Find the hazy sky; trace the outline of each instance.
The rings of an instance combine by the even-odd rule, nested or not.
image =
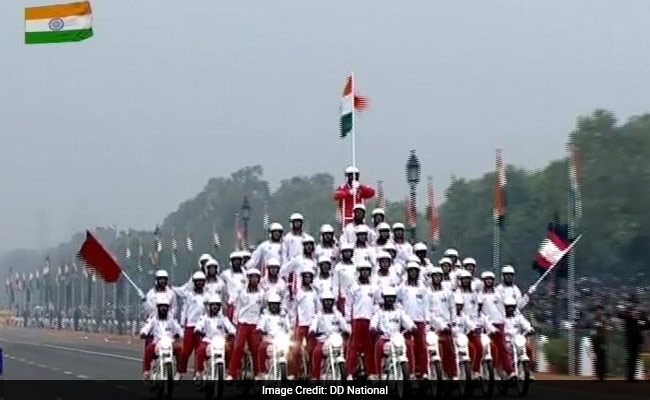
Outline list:
[[[566,136],[578,116],[599,107],[613,109],[621,119],[650,109],[650,2],[646,0],[607,1],[589,0],[500,1],[258,0],[237,1],[93,0],[95,38],[76,44],[29,46],[23,45],[23,7],[49,3],[45,0],[6,0],[0,2],[0,250],[51,245],[88,226],[113,224],[149,229],[182,201],[195,195],[210,177],[226,175],[243,166],[261,163],[273,184],[288,176],[326,171],[340,178],[343,167],[350,162],[350,142],[338,140],[338,103],[345,76],[354,69],[359,91],[371,98],[371,109],[358,119],[358,160],[364,181],[385,180],[388,197],[401,197],[406,189],[403,167],[410,148],[417,148],[423,165],[423,175],[433,174],[440,195],[452,176],[476,177],[493,168],[494,147],[502,146],[506,162],[534,168],[563,156]]]

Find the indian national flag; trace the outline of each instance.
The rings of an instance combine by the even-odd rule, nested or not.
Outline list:
[[[92,14],[90,2],[84,2],[25,8],[25,44],[32,44],[55,43],[81,41],[89,38],[93,36],[92,24]]]
[[[368,104],[368,99],[362,96],[355,95],[354,80],[354,75],[347,76],[340,107],[340,137],[344,138],[354,129],[354,110],[364,110]]]
[[[503,162],[501,150],[497,148],[496,153],[495,185],[494,183],[494,217],[496,222],[501,229],[505,218],[506,208],[505,192],[506,180],[506,174]]]

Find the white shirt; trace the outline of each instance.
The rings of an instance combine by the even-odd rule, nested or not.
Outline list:
[[[313,285],[319,295],[326,291],[330,291],[332,293],[336,295],[339,290],[335,285],[334,274],[330,273],[329,277],[323,277],[319,274],[315,277]]]
[[[397,299],[402,306],[407,315],[415,322],[426,322],[428,319],[428,313],[430,309],[429,303],[430,299],[429,291],[424,286],[420,285],[412,286],[414,285],[403,284],[398,290]]]
[[[393,241],[393,243],[395,246],[397,251],[396,258],[397,259],[401,261],[405,266],[409,258],[413,253],[412,245],[405,240],[404,241],[403,243],[397,243]]]
[[[297,326],[309,326],[311,323],[319,307],[318,294],[314,288],[311,290],[304,290],[301,285],[297,290],[294,307],[295,307],[294,315]]]
[[[324,247],[322,243],[320,243],[316,246],[315,253],[318,259],[322,256],[325,256],[334,262],[338,259],[340,251],[339,246],[335,243],[330,247]]]
[[[264,335],[264,340],[269,341],[275,337],[280,334],[289,334],[290,330],[290,323],[289,319],[286,315],[282,313],[275,315],[267,312],[262,315],[259,320],[257,324],[257,330],[261,331]]]
[[[199,332],[204,334],[203,341],[208,343],[215,336],[223,336],[227,334],[232,335],[236,334],[236,329],[230,320],[220,312],[218,315],[211,317],[206,314],[200,317],[195,326],[194,332]]]
[[[262,278],[261,277],[260,285],[264,291],[268,295],[271,291],[281,296],[281,308],[286,309],[288,298],[288,285],[286,281],[282,278],[278,277],[277,281],[273,282],[269,281],[268,275]]]
[[[509,337],[513,337],[517,334],[526,334],[534,331],[529,321],[520,313],[515,312],[514,316],[510,317],[505,317],[504,322],[504,330],[505,334]]]
[[[475,330],[477,327],[475,323],[472,318],[463,312],[459,315],[455,312],[452,319],[451,328],[453,334],[458,334],[460,333],[467,334]]]
[[[339,289],[338,296],[342,298],[346,298],[351,287],[356,280],[357,273],[356,269],[356,265],[354,263],[346,264],[348,263],[338,262],[334,268],[334,286]]]
[[[467,315],[474,319],[478,318],[479,314],[479,304],[483,301],[482,297],[479,293],[472,290],[468,292],[457,289],[456,293],[460,294],[464,298],[463,312]]]
[[[415,328],[414,321],[408,316],[404,310],[397,308],[393,310],[387,310],[381,309],[373,315],[370,324],[370,329],[378,331],[383,338],[389,338],[394,334],[402,333],[402,330],[411,330]]]
[[[266,240],[256,247],[251,256],[251,259],[246,263],[245,267],[246,269],[255,268],[259,269],[264,276],[265,274],[266,265],[269,260],[275,258],[282,264],[283,263],[282,252],[282,242],[274,242],[270,240]]]
[[[354,254],[353,258],[356,265],[364,261],[370,263],[374,270],[377,265],[377,258],[376,260],[377,254],[375,248],[367,244],[365,247],[355,246],[354,250]]]
[[[504,322],[505,316],[505,311],[503,299],[499,293],[495,291],[491,292],[482,291],[483,304],[482,309],[482,314],[486,316],[492,323],[501,324]]]
[[[501,295],[504,300],[508,298],[514,298],[517,302],[517,309],[522,310],[527,304],[529,299],[527,294],[522,296],[520,289],[514,284],[510,285],[499,284],[495,290]]]
[[[295,257],[303,253],[303,249],[302,240],[307,236],[304,232],[296,236],[293,232],[289,232],[283,237],[282,256],[281,262],[286,263],[290,261]]]
[[[217,294],[221,296],[226,296],[226,285],[221,277],[217,276],[215,280],[206,280],[205,287],[205,291],[211,294]]]
[[[147,293],[145,297],[145,301],[143,305],[145,313],[148,317],[152,317],[157,314],[156,299],[157,295],[163,294],[170,300],[169,316],[176,316],[178,305],[176,298],[176,293],[173,289],[168,286],[166,286],[164,291],[156,291],[155,288],[151,288]]]
[[[327,338],[327,337],[333,333],[351,333],[350,325],[345,320],[341,313],[334,308],[333,313],[323,313],[322,311],[316,314],[309,328],[309,332],[314,334],[320,342],[324,342]]]
[[[183,298],[183,307],[181,313],[181,320],[184,326],[189,327],[194,327],[200,316],[204,314],[206,310],[205,303],[209,295],[205,290],[199,294],[194,290],[185,290],[187,291],[179,292]]]
[[[355,244],[357,239],[355,230],[357,226],[361,226],[362,225],[368,227],[368,243],[370,243],[370,233],[371,229],[365,223],[357,225],[353,222],[346,224],[340,237],[340,243],[342,244],[346,243]]]
[[[265,292],[260,286],[256,292],[249,292],[247,288],[242,290],[236,295],[235,302],[235,312],[234,323],[250,324],[254,325],[258,323],[262,310],[265,304]]]
[[[365,319],[370,320],[375,310],[378,288],[370,283],[366,284],[362,284],[356,281],[351,287],[349,291],[345,306],[345,316],[348,321],[355,319]]]
[[[391,267],[386,275],[382,275],[379,271],[371,276],[371,281],[381,289],[388,287],[392,287],[397,288],[401,283],[401,279],[394,271]]]
[[[176,335],[182,338],[183,336],[183,330],[176,320],[169,315],[166,319],[162,320],[156,315],[148,320],[142,328],[140,333],[146,335],[152,335],[155,342],[165,335],[173,338]]]
[[[225,284],[225,290],[228,304],[234,304],[234,300],[237,293],[243,289],[246,285],[246,277],[243,271],[239,272],[235,272],[231,269],[227,269],[229,270],[224,271],[221,276]]]
[[[455,306],[453,300],[453,295],[451,291],[443,289],[441,290],[434,290],[431,288],[429,289],[430,297],[429,303],[430,307],[430,324],[434,329],[439,331],[447,328],[451,325],[452,317],[455,312]]]

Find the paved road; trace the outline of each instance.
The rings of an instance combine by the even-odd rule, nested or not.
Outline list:
[[[127,389],[131,399],[135,390],[145,398],[147,393],[139,382],[127,382],[140,379],[142,342],[122,337],[109,337],[105,339],[102,335],[54,331],[43,329],[30,329],[2,326],[0,330],[0,346],[4,351],[5,358],[4,379],[12,382],[16,380],[68,380],[97,385],[96,381],[102,381],[107,393],[111,393],[112,399],[119,395],[119,390],[124,395]],[[575,388],[571,382],[549,382],[537,381],[532,385],[528,398],[533,399],[558,399],[570,397],[574,399],[628,399],[650,398],[650,385],[643,383],[630,386],[624,382],[617,382],[615,388],[613,383],[583,382],[575,382]],[[179,392],[179,398],[201,398],[201,395],[193,388]],[[76,386],[67,384],[67,389]],[[509,397],[516,398],[513,392]],[[228,396],[234,398],[242,396]]]

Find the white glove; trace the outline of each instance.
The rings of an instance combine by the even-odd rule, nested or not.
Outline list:
[[[537,288],[537,286],[535,285],[533,285],[529,288],[527,293],[530,295],[534,294]]]
[[[356,191],[360,186],[360,185],[359,181],[355,181],[357,180],[353,181],[352,188]]]
[[[350,195],[355,196],[357,191],[355,190],[357,189],[351,188],[349,191]]]

